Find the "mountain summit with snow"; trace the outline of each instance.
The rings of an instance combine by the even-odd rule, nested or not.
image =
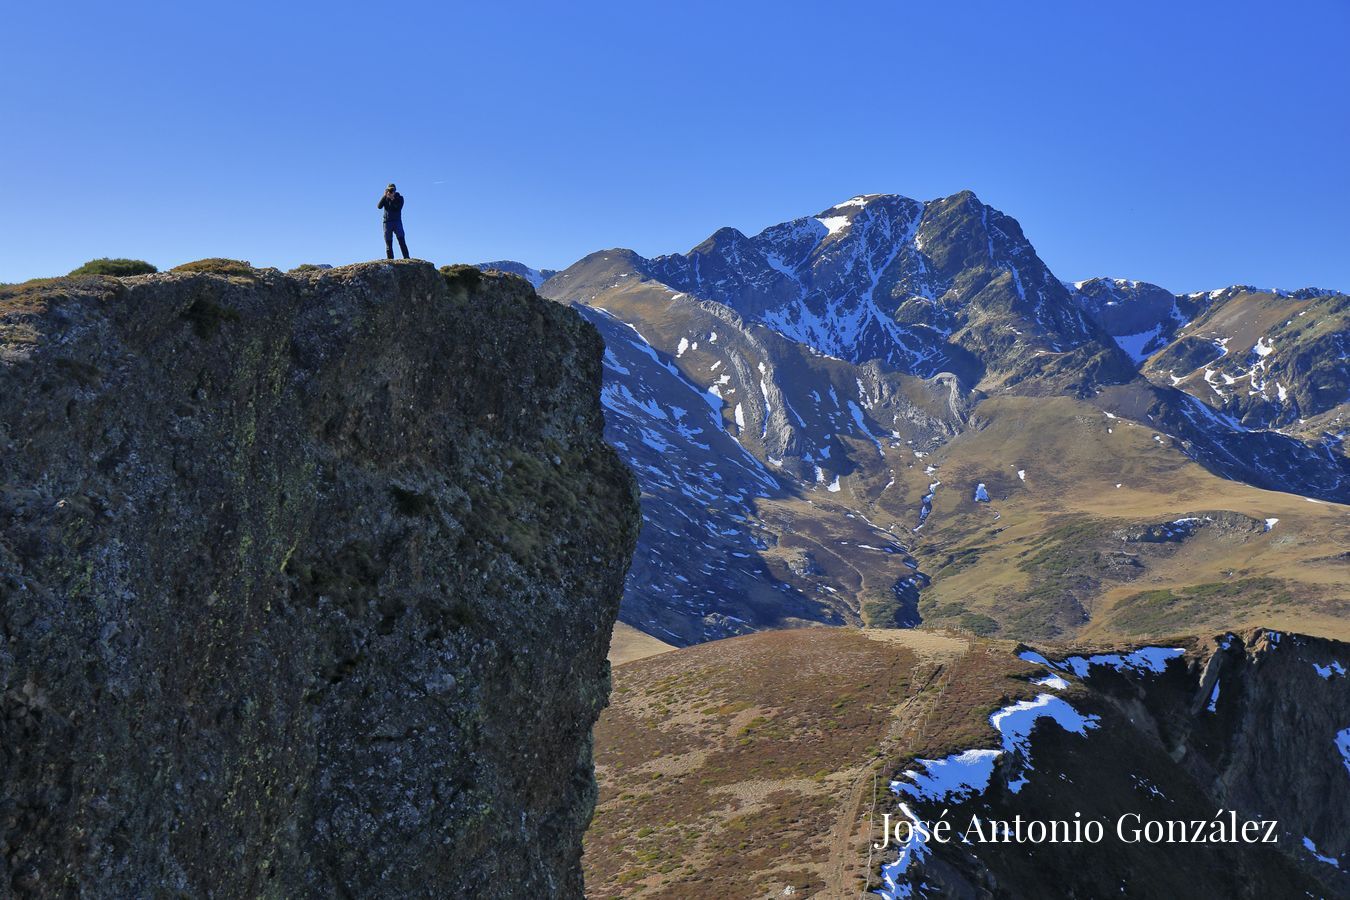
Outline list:
[[[893,194],[859,195],[810,217],[771,226],[751,238],[729,227],[720,230],[688,253],[657,257],[646,267],[649,276],[692,295],[713,299],[822,353],[860,364],[876,358],[897,371],[923,376],[952,371],[969,386],[1043,370],[1050,355],[1062,366],[1066,355],[1082,365],[1128,368],[1102,333],[1038,257],[1015,220],[987,206],[969,191],[926,203]]]
[[[542,295],[577,307],[604,337],[607,437],[639,474],[645,522],[620,618],[674,645],[802,623],[949,624],[1012,638],[1063,638],[1087,629],[1136,635],[1199,615],[1219,598],[1258,625],[1260,612],[1287,595],[1310,607],[1349,602],[1335,569],[1337,532],[1322,513],[1350,500],[1350,467],[1343,444],[1347,414],[1347,296],[1323,292],[1271,293],[1239,288],[1182,297],[1146,282],[1099,278],[1066,284],[1048,269],[1016,220],[966,192],[924,202],[893,194],[864,194],[753,234],[722,227],[689,251],[648,258],[621,248],[592,253],[538,285]],[[1142,578],[1181,594],[1166,602],[1130,585]],[[516,263],[492,263],[535,282],[543,274]],[[1254,553],[1256,563],[1236,567],[1228,553]]]

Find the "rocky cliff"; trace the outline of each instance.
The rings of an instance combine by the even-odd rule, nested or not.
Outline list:
[[[1102,840],[984,840],[942,842],[904,847],[883,872],[887,896],[1001,897],[1168,897],[1193,895],[1261,898],[1350,896],[1350,820],[1350,682],[1350,644],[1255,628],[1208,638],[1179,638],[1168,645],[1061,657],[1023,648],[1018,655],[1039,668],[1026,678],[1041,692],[1037,698],[1001,707],[988,718],[1001,740],[1000,750],[975,750],[938,760],[912,760],[897,777],[892,791],[924,815],[938,816],[945,807],[962,829],[975,815],[987,822],[1101,822]],[[1261,841],[1234,839],[1232,822],[1261,822]]]
[[[633,480],[602,438],[600,338],[575,312],[537,298],[523,279],[404,261],[292,275],[223,265],[210,272],[35,282],[0,294],[0,895],[26,896],[409,897],[581,895],[580,838],[592,811],[591,727],[609,692],[605,652],[639,522]]]

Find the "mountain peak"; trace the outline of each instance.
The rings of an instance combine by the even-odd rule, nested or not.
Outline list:
[[[836,236],[845,230],[857,215],[879,201],[890,200],[908,203],[913,201],[896,194],[865,194],[856,196],[830,207],[812,218],[826,228],[825,238]]]
[[[875,193],[869,194],[856,195],[846,200],[832,206],[821,212],[819,216],[825,216],[831,213],[852,208],[861,209],[878,200],[885,199],[908,199],[896,194]]]

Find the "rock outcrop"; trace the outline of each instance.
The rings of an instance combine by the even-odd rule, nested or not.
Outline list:
[[[0,893],[5,896],[399,897],[581,896],[580,841],[595,802],[590,729],[608,695],[607,645],[639,523],[634,480],[602,438],[600,338],[574,311],[539,299],[522,279],[401,261],[287,275],[273,271],[55,280],[0,293]]]
[[[1102,822],[1102,840],[984,841],[939,843],[911,869],[901,867],[902,887],[925,882],[935,896],[971,898],[1015,897],[1202,896],[1245,898],[1350,896],[1350,759],[1350,644],[1315,637],[1254,629],[1207,638],[1188,637],[1132,652],[1081,653],[1063,660],[1023,650],[1022,659],[1045,664],[1032,682],[1046,692],[1036,703],[1066,715],[1033,721],[1028,740],[999,757],[987,787],[959,796],[922,797],[919,814],[937,816],[947,802],[951,820],[963,827],[976,815],[986,822]],[[994,715],[1024,714],[1037,704],[1022,703]],[[1242,837],[1233,823],[1262,822]],[[1072,721],[1080,713],[1088,718],[1082,728]]]

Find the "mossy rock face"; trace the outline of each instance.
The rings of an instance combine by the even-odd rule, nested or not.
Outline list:
[[[207,273],[231,276],[248,276],[255,275],[256,271],[249,262],[224,258],[208,258],[175,266],[169,271],[183,273]]]
[[[120,277],[136,276],[155,273],[159,270],[153,265],[142,260],[119,258],[105,258],[91,260],[70,272],[70,276],[102,275]]]
[[[0,822],[0,839],[24,865],[6,874],[52,896],[448,897],[581,896],[580,842],[595,801],[589,734],[609,691],[606,652],[639,522],[634,480],[602,437],[600,338],[574,311],[536,297],[519,278],[487,276],[454,284],[426,262],[358,264],[315,277],[249,269],[249,279],[214,277],[247,264],[207,261],[134,281],[58,279],[0,291],[0,442],[23,450],[0,455],[0,727],[0,798],[14,798]]]

